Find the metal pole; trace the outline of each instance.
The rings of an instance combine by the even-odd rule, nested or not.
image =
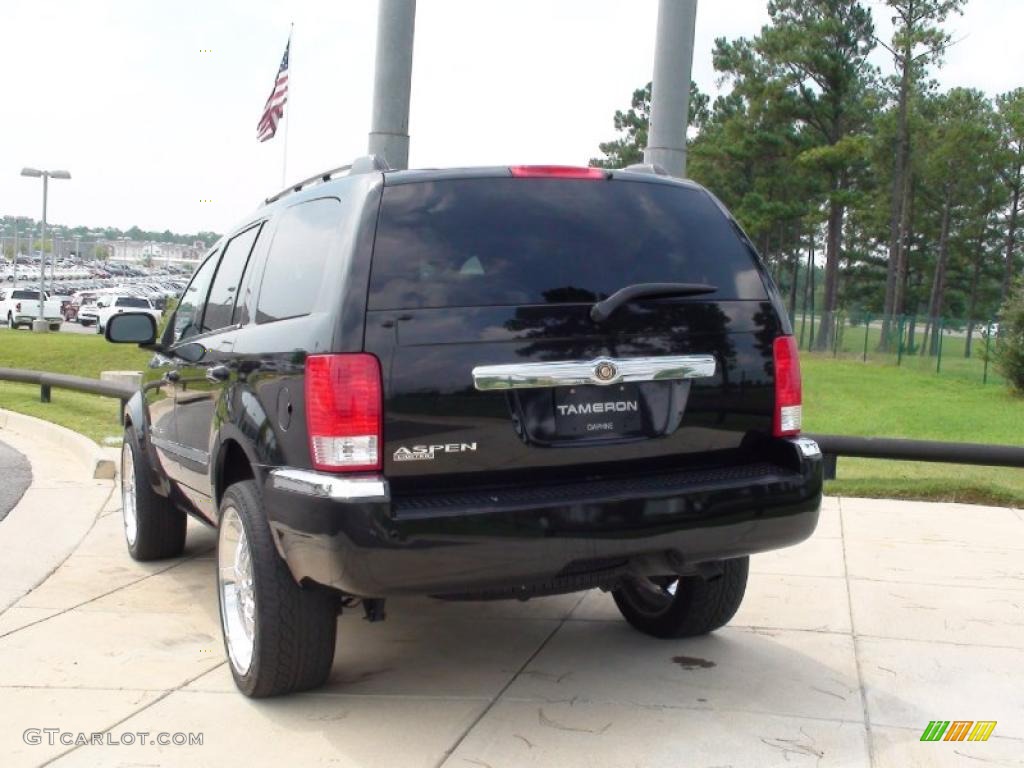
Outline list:
[[[671,176],[686,177],[686,140],[697,0],[660,0],[657,27],[648,145],[644,151],[644,163],[662,166]]]
[[[48,332],[48,325],[44,316],[45,276],[46,254],[45,248],[48,190],[48,182],[49,176],[48,172],[43,172],[43,206],[41,228],[40,282],[37,320],[33,322],[33,332]]]
[[[807,273],[804,277],[803,304],[800,334],[800,340],[798,348],[803,348],[804,335],[807,319],[809,284],[809,278],[814,266],[811,263],[813,251],[813,230],[811,230],[810,237],[808,255],[808,264]]]
[[[939,317],[937,321],[938,325],[938,333],[937,356],[936,373],[941,373],[942,345],[943,347],[943,327],[944,323],[943,318]]]
[[[289,107],[288,114],[282,114],[282,118],[284,122],[283,151],[282,160],[282,177],[281,186],[284,187],[287,183],[287,164],[290,115],[293,107]],[[288,68],[288,101],[292,103],[294,92],[294,80],[292,62],[292,50],[290,46],[292,39],[294,28],[294,23],[291,23],[288,41],[288,57],[289,61]]]
[[[903,335],[904,331],[905,315],[899,315],[899,329],[897,366],[901,365],[903,350]]]
[[[807,348],[809,352],[814,347],[815,335],[815,278],[816,266],[813,257],[813,250],[812,252],[810,278],[810,329],[809,340]]]
[[[14,251],[13,268],[14,270],[12,284],[12,290],[17,288],[18,272],[17,274],[19,245],[18,230],[18,219],[16,216],[14,223]]]
[[[368,152],[383,158],[392,169],[404,169],[408,167],[409,142],[409,110],[413,55],[416,0],[380,0],[379,7],[371,131],[369,135]]]
[[[986,330],[985,339],[984,368],[983,369],[983,385],[987,383],[987,376],[989,364],[989,355],[991,334],[991,322]]]
[[[865,317],[865,323],[864,344],[863,351],[862,362],[866,362],[866,358],[868,346],[868,336],[871,318],[870,312]]]

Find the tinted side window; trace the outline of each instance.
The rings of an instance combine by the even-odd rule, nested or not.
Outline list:
[[[182,296],[175,315],[173,342],[178,342],[201,333],[200,321],[203,309],[218,260],[218,255],[214,254],[209,257],[198,269]]]
[[[256,322],[263,323],[309,314],[319,292],[326,263],[340,257],[342,233],[341,224],[343,211],[341,202],[335,198],[323,198],[299,204],[286,210],[281,216],[270,246],[257,305]]]
[[[212,331],[232,325],[232,316],[242,277],[252,249],[260,230],[259,225],[239,234],[229,241],[224,251],[212,285],[202,323],[203,331]]]
[[[385,187],[373,258],[369,306],[376,309],[595,302],[631,284],[661,282],[709,283],[719,289],[708,298],[765,300],[766,292],[752,254],[729,221],[707,194],[697,189],[645,182],[496,178],[481,178],[412,183]]]

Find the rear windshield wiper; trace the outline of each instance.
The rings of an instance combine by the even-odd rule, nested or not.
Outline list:
[[[708,284],[696,283],[642,283],[624,287],[605,299],[596,303],[591,307],[590,316],[594,322],[601,322],[608,319],[616,310],[625,304],[638,299],[660,297],[701,295],[717,291],[717,287]]]

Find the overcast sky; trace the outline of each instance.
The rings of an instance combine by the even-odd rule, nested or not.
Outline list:
[[[40,181],[17,176],[22,166],[70,170],[73,180],[52,182],[48,219],[64,224],[185,231],[226,230],[281,184],[284,129],[271,142],[256,143],[256,126],[293,21],[287,175],[290,182],[345,163],[365,152],[371,103],[377,3],[372,0],[90,0],[3,0],[0,16],[0,66],[6,81],[0,108],[0,214],[40,216]],[[657,0],[418,0],[410,129],[412,167],[518,163],[586,164],[600,142],[613,137],[612,115],[651,77]],[[1024,28],[1024,0],[969,0],[966,13],[949,24],[958,40],[938,76],[943,87],[972,86],[993,94],[1024,84],[1024,54],[1018,38]],[[711,56],[714,37],[753,36],[767,20],[766,0],[699,0],[693,77],[704,91],[716,92]],[[880,36],[888,35],[889,21],[879,2],[871,2]]]

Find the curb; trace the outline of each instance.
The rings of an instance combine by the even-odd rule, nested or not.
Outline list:
[[[78,460],[93,479],[114,479],[116,475],[117,465],[100,446],[85,436],[66,428],[40,419],[0,408],[0,430],[6,429],[29,436],[67,451]]]

